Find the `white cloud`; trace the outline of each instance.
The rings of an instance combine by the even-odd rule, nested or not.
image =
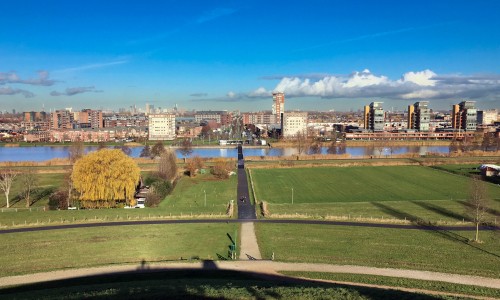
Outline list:
[[[316,79],[293,77],[283,77],[273,90],[286,93],[288,97],[310,97],[333,98],[359,98],[382,97],[394,99],[435,99],[466,98],[470,99],[489,98],[499,99],[500,90],[500,75],[493,74],[477,76],[449,75],[438,75],[430,70],[406,72],[399,80],[392,80],[383,75],[376,75],[366,69],[360,72],[354,72],[348,76],[336,75],[326,76]],[[261,87],[247,94],[248,97],[268,97],[271,92]]]
[[[436,76],[437,74],[428,69],[420,72],[411,72],[405,73],[402,77],[401,81],[404,82],[412,82],[420,86],[434,86],[437,82],[432,78]]]

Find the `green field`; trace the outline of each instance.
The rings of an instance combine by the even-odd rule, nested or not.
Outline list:
[[[45,206],[48,201],[48,194],[55,190],[62,184],[64,177],[64,173],[46,173],[44,174],[37,174],[37,190],[32,194],[32,198],[34,198],[34,203],[32,203],[32,207],[38,207]],[[9,201],[11,207],[25,208],[26,204],[25,200],[22,196],[23,186],[20,176],[17,176],[15,179],[9,194]],[[6,207],[6,201],[5,194],[0,190],[0,207]]]
[[[180,179],[172,193],[163,200],[158,208],[130,209],[112,209],[44,211],[42,206],[48,204],[46,198],[39,201],[30,209],[25,209],[23,200],[15,204],[13,209],[0,209],[0,228],[19,226],[54,225],[87,222],[101,222],[131,220],[142,220],[172,218],[198,218],[217,217],[226,218],[225,214],[228,203],[231,199],[236,199],[236,176],[232,176],[226,180],[217,180],[210,174],[203,174],[193,178],[185,176]],[[63,174],[40,174],[41,178],[54,186],[58,181],[62,181]],[[207,201],[205,207],[205,192]]]
[[[128,263],[139,265],[142,261],[149,262],[154,262],[196,258],[201,259],[217,259],[218,255],[227,256],[230,241],[226,234],[233,235],[239,224],[229,223],[225,224],[199,224],[137,225],[114,227],[108,227],[73,229],[5,234],[0,235],[0,266],[0,277],[12,275],[34,273],[66,268],[76,268]]]
[[[274,251],[276,261],[326,263],[423,270],[451,273],[477,275],[495,278],[500,278],[500,237],[492,232],[481,231],[480,238],[485,242],[481,244],[468,244],[468,239],[473,238],[474,231],[436,231],[391,229],[362,227],[291,224],[270,224],[256,223],[256,232],[262,257],[270,257]]]
[[[255,169],[251,171],[258,200],[269,202],[270,217],[311,217],[368,221],[372,220],[378,222],[389,219],[413,221],[422,220],[447,224],[454,224],[467,221],[465,200],[467,196],[470,178],[426,167],[416,166],[391,166],[371,167],[333,167],[278,169]],[[492,184],[488,184],[491,200],[490,222],[500,222],[500,187]],[[292,202],[292,186],[293,188],[293,205]]]
[[[466,199],[467,195],[468,182],[467,178],[446,173],[429,168],[417,166],[385,166],[383,167],[344,167],[277,169],[254,169],[252,173],[258,200],[263,200],[273,203],[291,203],[292,187],[294,194],[294,203],[362,202],[381,201],[395,201],[434,200]],[[500,199],[500,187],[490,186],[490,193],[493,198]]]
[[[177,184],[172,194],[168,196],[159,206],[160,209],[171,211],[185,211],[193,210],[201,212],[224,212],[230,200],[236,200],[236,194],[237,176],[231,176],[226,180],[220,180],[209,174],[200,174],[193,178],[183,177]],[[206,207],[205,204],[205,194],[206,196]]]

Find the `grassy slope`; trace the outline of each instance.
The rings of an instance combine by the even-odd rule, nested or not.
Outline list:
[[[38,211],[29,211],[23,209],[18,211],[12,210],[0,213],[0,227],[11,226],[59,224],[63,223],[97,221],[101,222],[106,221],[118,221],[129,220],[150,219],[181,216],[186,217],[201,215],[207,216],[211,214],[224,216],[229,200],[236,198],[236,175],[227,180],[215,180],[211,174],[199,175],[194,178],[184,177],[180,179],[176,187],[171,195],[167,196],[165,200],[161,203],[159,208],[131,209],[109,209],[87,210],[55,211],[45,211],[35,205],[33,209],[38,209]],[[62,174],[41,174],[47,181],[63,180],[57,176],[62,176]],[[207,197],[207,207],[204,206],[204,195],[203,191],[205,189]],[[24,207],[22,201],[14,207]]]
[[[156,261],[175,260],[197,257],[201,259],[217,259],[217,254],[226,256],[230,242],[226,234],[233,235],[238,225],[234,224],[186,224],[176,225],[139,225],[116,227],[89,228],[6,234],[0,235],[0,266],[0,276],[31,273],[67,268],[88,267],[119,263],[130,263],[139,265],[141,261]]]
[[[360,227],[282,224],[284,225],[256,224],[256,231],[262,256],[269,258],[274,251],[276,260],[342,264],[347,264],[423,270],[478,275],[498,278],[500,274],[500,239],[491,232],[481,232],[480,238],[486,242],[482,244],[468,244],[466,240],[473,237],[473,232],[462,232],[386,229]]]
[[[448,283],[435,281],[430,281],[411,279],[391,277],[368,275],[337,273],[302,272],[280,272],[286,275],[307,278],[328,280],[346,282],[352,282],[369,284],[390,286],[408,288],[421,289],[444,292],[461,294],[493,297],[500,298],[500,290],[491,288],[486,288],[474,286]]]
[[[113,299],[302,299],[385,299],[447,299],[446,297],[432,296],[406,292],[319,282],[314,282],[297,279],[290,283],[284,282],[282,278],[271,280],[268,276],[264,279],[255,276],[251,273],[217,270],[219,271],[185,271],[145,273],[140,274],[121,274],[98,276],[87,278],[78,278],[55,282],[42,283],[0,290],[0,296],[4,299],[80,299],[84,298]]]

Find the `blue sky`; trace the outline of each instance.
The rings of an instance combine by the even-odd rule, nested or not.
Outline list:
[[[176,104],[185,109],[221,109],[250,111],[271,110],[271,92],[276,90],[286,92],[286,109],[355,110],[372,101],[384,101],[386,109],[402,109],[414,101],[429,100],[433,109],[449,109],[450,105],[465,99],[476,100],[479,109],[500,108],[500,1],[369,1],[193,1],[17,1],[3,2],[0,17],[0,110],[40,110],[44,104],[46,110],[66,107],[116,109],[133,105],[143,107],[147,102],[157,107],[170,108]]]

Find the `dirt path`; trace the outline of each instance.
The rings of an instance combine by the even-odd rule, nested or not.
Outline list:
[[[254,229],[254,222],[245,222],[241,224],[241,238],[240,255],[239,260],[258,260],[262,259],[259,249]]]
[[[477,286],[500,289],[500,279],[490,278],[475,276],[443,273],[426,271],[383,268],[367,267],[363,266],[341,265],[318,264],[306,263],[290,263],[260,260],[241,261],[216,261],[206,264],[205,262],[183,263],[159,263],[140,265],[103,266],[103,267],[64,270],[42,273],[6,277],[0,278],[0,287],[48,281],[118,272],[149,270],[200,269],[207,268],[208,264],[211,269],[216,268],[226,270],[249,271],[262,274],[271,274],[275,275],[280,271],[301,271],[341,273],[364,274],[436,281]]]

